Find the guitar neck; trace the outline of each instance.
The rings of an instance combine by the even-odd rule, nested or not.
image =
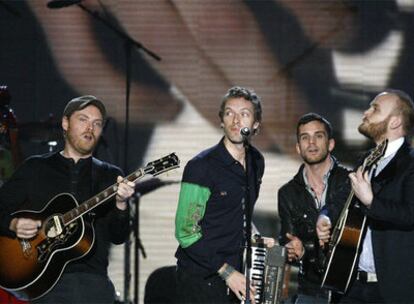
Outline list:
[[[93,209],[111,198],[116,195],[118,188],[119,183],[116,183],[102,191],[98,194],[89,199],[78,206],[67,212],[61,216],[61,220],[63,225],[65,226],[72,222]],[[122,180],[125,181],[134,182],[148,174],[155,176],[175,168],[179,167],[180,161],[174,152],[170,154],[157,160],[148,163],[145,167],[141,168],[130,174]]]
[[[93,209],[115,196],[117,192],[118,188],[118,183],[115,183],[91,198],[84,202],[78,206],[65,213],[62,217],[62,221],[65,226],[72,222]],[[128,181],[135,182],[147,174],[146,171],[147,168],[142,168],[138,170],[125,177],[123,181]]]
[[[334,232],[340,231],[342,227],[343,223],[343,219],[345,218],[346,213],[349,209],[351,203],[354,197],[355,191],[352,189],[344,205],[343,209],[342,209],[335,226]],[[330,239],[334,240],[336,239],[334,236]]]

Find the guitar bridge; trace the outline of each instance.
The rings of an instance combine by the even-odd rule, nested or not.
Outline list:
[[[23,253],[24,257],[29,258],[32,253],[32,247],[29,241],[28,241],[24,239],[20,239],[19,241],[22,248]]]

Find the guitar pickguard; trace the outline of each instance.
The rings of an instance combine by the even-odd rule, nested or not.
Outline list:
[[[60,248],[67,247],[70,240],[78,231],[79,225],[77,221],[71,223],[65,227],[60,228],[55,225],[55,218],[50,218],[47,222],[45,226],[45,230],[46,238],[37,246],[38,256],[38,262],[43,263],[47,261],[51,253]]]

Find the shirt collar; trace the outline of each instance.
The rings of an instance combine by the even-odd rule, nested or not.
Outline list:
[[[333,157],[331,155],[330,158],[331,163],[329,168],[327,172],[324,174],[323,178],[324,184],[326,184],[333,168],[335,163],[335,161]],[[306,166],[304,166],[303,169],[303,179],[305,183],[306,186],[310,186],[309,185],[306,175]]]
[[[224,137],[223,137],[218,144],[217,147],[213,153],[214,156],[215,154],[215,158],[219,159],[226,165],[230,165],[234,164],[236,160],[235,160],[227,149],[224,144]]]
[[[75,159],[65,157],[62,152],[60,152],[56,153],[58,157],[59,158],[67,165],[78,167],[82,167],[87,165],[91,163],[93,158],[94,157],[90,156],[86,158],[80,158],[76,164],[74,160]]]
[[[326,202],[328,180],[331,173],[335,164],[335,160],[331,155],[330,157],[331,163],[330,167],[323,177],[324,189],[320,201],[318,198],[315,192],[312,188],[308,182],[306,175],[306,167],[304,167],[303,174],[303,178],[307,191],[311,194],[313,198],[315,203],[315,207],[319,210],[325,205],[325,200]]]
[[[383,159],[390,157],[390,156],[395,154],[403,144],[404,142],[404,137],[401,137],[388,143],[387,148],[383,157]]]

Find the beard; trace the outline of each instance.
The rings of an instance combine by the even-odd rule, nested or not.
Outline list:
[[[91,154],[94,150],[97,144],[97,142],[96,138],[92,133],[88,133],[88,135],[92,137],[92,141],[86,141],[82,138],[85,134],[80,135],[82,136],[77,136],[73,135],[70,131],[69,127],[68,130],[66,134],[66,140],[73,148],[76,151],[82,155],[87,155]]]
[[[386,132],[387,130],[387,126],[390,119],[390,117],[387,117],[384,121],[376,123],[369,123],[365,122],[361,123],[359,127],[358,126],[358,131],[363,135],[375,141],[379,140]]]
[[[318,164],[324,162],[327,158],[329,154],[328,149],[324,150],[326,151],[322,151],[322,153],[313,157],[310,157],[305,154],[307,153],[302,153],[301,155],[303,160],[306,164],[311,165]]]

